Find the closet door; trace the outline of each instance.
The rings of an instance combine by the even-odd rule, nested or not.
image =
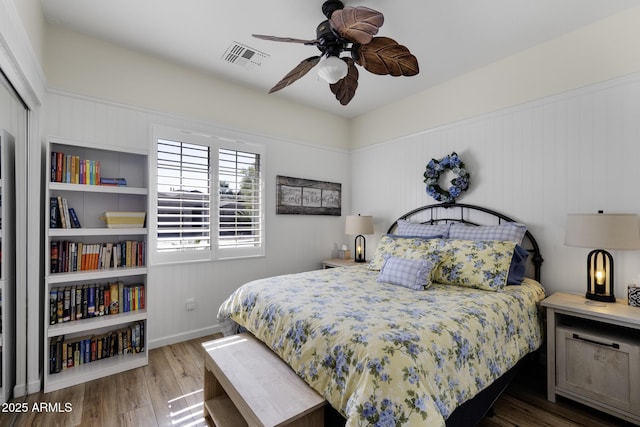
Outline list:
[[[26,224],[27,202],[27,184],[28,174],[27,161],[28,109],[0,69],[0,402],[5,402],[20,391],[16,392],[16,384],[22,384],[22,390],[26,389],[26,315],[25,310],[15,310],[25,304],[27,289],[26,283],[27,269],[27,261],[26,252],[27,228]],[[31,268],[39,269],[37,259]]]

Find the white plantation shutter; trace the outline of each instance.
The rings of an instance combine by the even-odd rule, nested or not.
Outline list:
[[[157,186],[158,190],[157,197],[157,248],[158,252],[165,252],[199,250],[211,250],[211,244],[211,178],[211,170],[210,147],[172,140],[160,139],[157,142]]]
[[[262,245],[262,223],[261,168],[259,154],[221,148],[218,157],[219,194],[218,245],[220,249],[227,248],[254,248]]]
[[[156,229],[150,233],[153,263],[193,261],[264,255],[264,186],[262,174],[265,148],[261,145],[234,141],[154,125],[156,192],[150,196],[151,205],[157,210],[149,225]]]

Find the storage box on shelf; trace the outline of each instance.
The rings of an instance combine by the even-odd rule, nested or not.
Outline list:
[[[15,307],[14,301],[15,289],[15,209],[14,164],[14,138],[7,132],[0,129],[0,403],[5,403],[9,398],[15,382]]]
[[[146,339],[147,319],[146,302],[148,293],[146,260],[147,230],[140,221],[120,228],[109,228],[103,219],[105,212],[137,212],[139,217],[146,215],[148,188],[148,157],[146,151],[124,148],[106,148],[89,143],[51,137],[48,144],[47,169],[51,171],[47,188],[45,202],[49,212],[46,222],[46,293],[50,303],[45,304],[44,365],[44,391],[48,392],[144,365],[148,362]]]

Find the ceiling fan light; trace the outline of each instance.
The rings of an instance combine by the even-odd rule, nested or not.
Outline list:
[[[345,61],[336,56],[330,55],[318,64],[317,72],[320,78],[326,81],[327,83],[332,84],[336,83],[347,75],[348,71],[348,67]]]

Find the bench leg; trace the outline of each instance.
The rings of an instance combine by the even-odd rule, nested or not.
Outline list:
[[[295,427],[324,427],[324,407],[321,407],[310,413],[298,419],[291,422],[286,426]]]
[[[208,367],[205,361],[204,374],[204,389],[203,387],[204,400],[203,405],[204,403],[204,417],[210,425],[215,426],[211,412],[211,409],[207,403],[216,397],[226,395],[226,393],[211,371]]]

